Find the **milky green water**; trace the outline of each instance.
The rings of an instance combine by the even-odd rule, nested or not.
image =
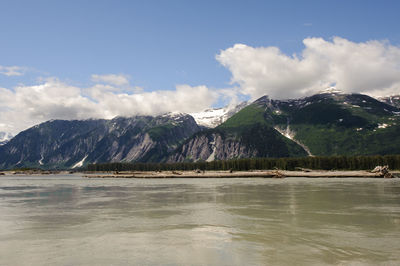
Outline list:
[[[300,178],[268,179],[86,179],[79,176],[44,176],[36,177],[14,176],[0,176],[0,265],[326,265],[400,265],[400,179],[306,179]]]

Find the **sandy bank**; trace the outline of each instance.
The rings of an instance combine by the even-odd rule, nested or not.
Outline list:
[[[366,171],[296,171],[267,170],[263,171],[239,171],[235,172],[223,171],[207,171],[198,173],[194,171],[176,171],[150,172],[134,172],[104,173],[86,173],[83,177],[92,178],[249,178],[253,177],[268,178],[298,177],[319,178],[317,177],[335,178],[354,177],[365,178],[378,178],[383,177],[379,174]]]

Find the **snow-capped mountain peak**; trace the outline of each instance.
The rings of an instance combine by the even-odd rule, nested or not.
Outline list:
[[[345,93],[343,91],[338,89],[335,87],[329,87],[325,89],[320,91],[319,94],[327,94],[325,93],[332,94],[341,94]]]

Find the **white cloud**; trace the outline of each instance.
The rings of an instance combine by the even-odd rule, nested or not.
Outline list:
[[[92,81],[115,85],[118,86],[125,86],[129,84],[129,81],[128,76],[121,74],[107,74],[103,75],[93,74],[91,77]]]
[[[24,67],[14,66],[0,66],[0,74],[2,74],[8,76],[22,76],[24,73],[25,69]]]
[[[112,118],[116,116],[149,115],[156,115],[174,111],[193,113],[202,111],[216,102],[233,104],[243,99],[243,95],[250,95],[253,99],[266,94],[273,98],[295,98],[312,94],[332,85],[346,92],[360,92],[375,95],[400,94],[400,48],[383,41],[373,41],[357,43],[336,37],[329,41],[319,38],[308,38],[303,41],[305,49],[298,55],[286,55],[276,47],[252,47],[242,44],[237,44],[232,47],[222,51],[215,58],[232,72],[232,83],[239,85],[233,88],[213,89],[203,86],[178,85],[174,90],[165,90],[146,92],[140,87],[130,86],[128,76],[111,74],[105,75],[92,75],[93,86],[85,88],[73,86],[54,78],[40,80],[38,85],[30,86],[21,85],[12,89],[0,88],[0,130],[15,134],[26,128],[50,119],[67,119]],[[0,67],[0,74],[15,75],[22,74],[24,68],[14,67]]]
[[[394,46],[385,41],[370,41],[362,43],[356,43],[335,36],[330,42],[320,38],[308,38],[303,41],[305,47],[300,56],[296,55],[289,56],[283,53],[276,47],[260,47],[256,48],[241,44],[237,44],[232,47],[222,51],[215,58],[232,72],[232,83],[239,84],[243,93],[251,95],[253,99],[266,94],[274,98],[294,98],[311,94],[331,85],[335,85],[339,89],[348,92],[360,92],[372,95],[386,95],[400,92],[400,47]]]
[[[119,115],[127,116],[136,114],[145,115],[155,115],[173,111],[188,112],[198,111],[208,107],[216,100],[218,96],[217,93],[209,89],[205,86],[200,86],[192,87],[188,85],[178,85],[175,90],[156,91],[150,92],[145,92],[129,94],[125,93],[115,93],[105,90],[101,85],[97,85],[89,89],[91,98],[95,99],[105,112],[102,116],[108,118],[109,118]]]
[[[55,78],[50,78],[43,81],[41,84],[33,86],[19,86],[12,90],[0,87],[0,131],[5,131],[15,134],[22,130],[34,125],[50,119],[67,119],[112,118],[116,116],[149,115],[157,115],[172,111],[188,112],[197,112],[209,107],[219,96],[218,92],[209,89],[205,86],[200,86],[192,87],[188,85],[179,85],[173,90],[133,93],[129,94],[110,85],[97,84],[89,88],[81,88],[69,85]]]

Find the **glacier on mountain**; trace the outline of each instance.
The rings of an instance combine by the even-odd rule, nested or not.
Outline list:
[[[236,113],[245,107],[250,104],[246,101],[244,101],[237,105],[231,106],[226,106],[222,108],[213,108],[207,109],[201,112],[194,113],[190,113],[190,114],[195,120],[198,125],[210,128],[214,128],[226,121],[228,119]]]

